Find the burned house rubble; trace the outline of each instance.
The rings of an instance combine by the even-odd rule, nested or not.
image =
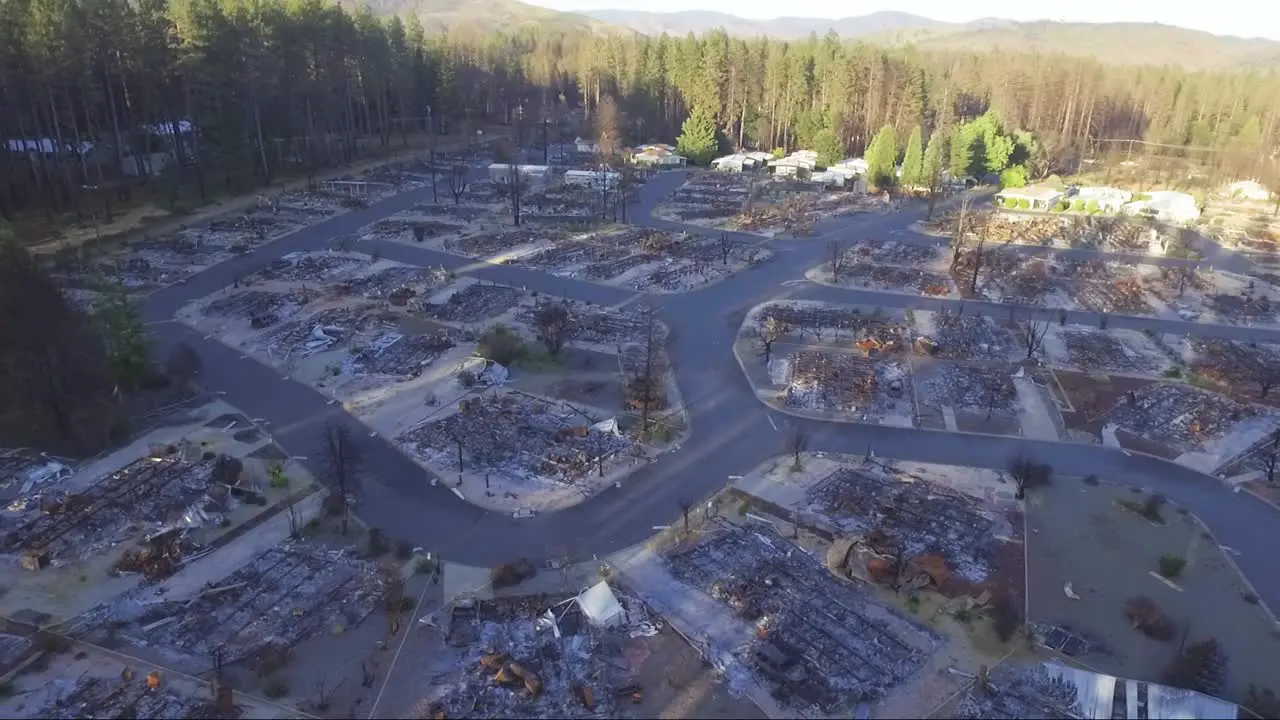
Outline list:
[[[1280,416],[1273,410],[1259,406],[1242,404],[1224,396],[1180,383],[1155,383],[1127,393],[1104,415],[1104,422],[1123,432],[1161,445],[1175,455],[1215,449],[1214,453],[1223,463],[1246,451],[1252,443],[1249,439],[1260,440],[1280,426]]]
[[[425,460],[453,470],[487,473],[518,479],[548,478],[570,484],[590,473],[608,474],[614,461],[639,449],[617,431],[616,425],[587,418],[574,409],[515,394],[495,394],[463,400],[454,414],[407,431],[397,439],[409,451]]]
[[[803,714],[818,712],[831,715],[850,713],[858,703],[876,701],[901,684],[922,667],[942,639],[890,608],[874,603],[864,592],[835,578],[822,565],[770,529],[752,530],[715,520],[713,530],[705,533],[696,544],[667,553],[664,560],[675,578],[723,604],[732,614],[755,629],[732,653],[733,660],[762,680],[774,699],[790,711]]]
[[[357,271],[369,263],[369,259],[363,256],[340,253],[317,253],[297,252],[287,254],[273,261],[266,267],[246,277],[246,283],[265,281],[276,281],[301,284],[306,283],[321,283],[340,279]]]
[[[421,302],[416,309],[424,315],[443,322],[464,323],[473,323],[492,319],[514,308],[524,296],[523,292],[517,288],[495,285],[485,285],[477,283],[467,286],[451,294],[443,303]]]
[[[374,564],[347,556],[344,551],[294,546],[268,548],[235,572],[196,591],[194,597],[178,600],[159,600],[147,593],[131,593],[88,611],[75,620],[70,634],[107,647],[156,649],[188,672],[204,672],[215,649],[221,647],[225,663],[247,663],[255,667],[278,667],[291,648],[304,639],[339,628],[354,628],[382,607],[387,584],[383,572]]]
[[[376,311],[372,304],[328,308],[269,327],[264,334],[251,340],[249,347],[254,350],[264,352],[274,358],[285,359],[295,357],[303,357],[334,349],[347,344],[360,335],[379,334],[393,327],[395,318]]]
[[[448,272],[408,266],[392,266],[358,277],[344,280],[339,287],[342,292],[361,296],[369,299],[389,301],[392,305],[404,305],[410,299],[430,290],[443,286],[449,279]]]
[[[626,309],[618,310],[569,302],[564,304],[569,314],[569,338],[575,342],[599,345],[613,349],[617,346],[639,344],[645,341],[647,330],[647,322],[644,312]],[[529,327],[538,327],[538,315],[543,305],[522,308],[515,320]],[[660,341],[665,335],[666,327],[659,323],[655,327],[655,334]]]
[[[576,595],[527,595],[520,597],[485,599],[462,598],[449,607],[439,624],[446,640],[443,652],[450,665],[426,687],[425,697],[414,710],[417,717],[488,717],[611,718],[634,717],[644,690],[640,671],[651,655],[648,639],[661,631],[664,623],[637,600],[602,581]]]
[[[294,318],[313,300],[313,294],[301,292],[277,292],[245,289],[216,296],[203,305],[200,312],[206,316],[249,319],[251,329],[264,329]]]
[[[931,586],[947,596],[967,591],[967,583],[982,583],[991,571],[998,536],[1012,535],[1008,521],[990,510],[974,497],[887,466],[871,464],[858,468],[840,468],[807,490],[807,505],[818,524],[839,537],[828,554],[828,566],[838,573],[889,584],[903,583],[915,587]]]
[[[199,548],[187,535],[188,531],[219,522],[237,503],[259,495],[259,490],[245,485],[241,461],[223,455],[189,462],[177,448],[160,448],[81,490],[72,492],[49,487],[22,496],[8,507],[7,513],[18,521],[4,533],[0,550],[31,570],[63,565],[104,552],[123,542],[142,537],[137,547],[129,547],[115,564],[118,571],[139,573],[152,580],[170,575],[184,558],[199,553]]]
[[[403,379],[417,378],[429,366],[457,344],[459,332],[446,331],[425,335],[407,335],[389,330],[375,337],[372,341],[354,349],[343,365],[343,371],[358,375],[372,375]]]

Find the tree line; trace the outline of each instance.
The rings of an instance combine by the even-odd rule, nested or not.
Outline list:
[[[951,130],[994,111],[1005,125],[1034,135],[1046,166],[1082,158],[1098,139],[1137,139],[1176,148],[1213,150],[1223,173],[1264,175],[1279,134],[1280,80],[1274,73],[1219,74],[1163,68],[1112,68],[1090,60],[1056,56],[931,54],[840,41],[834,35],[797,42],[733,39],[721,31],[687,37],[568,34],[540,26],[514,34],[430,33],[415,16],[384,18],[315,0],[0,0],[0,130],[10,144],[1,167],[0,211],[6,216],[35,207],[51,213],[78,210],[81,198],[117,188],[124,168],[157,152],[173,155],[171,187],[243,191],[286,170],[301,172],[349,161],[365,145],[385,146],[450,122],[511,121],[518,112],[531,123],[556,119],[575,105],[594,115],[609,98],[618,104],[621,136],[630,142],[671,139],[694,110],[710,116],[724,145],[766,148],[824,147],[830,152],[864,152],[884,126],[905,139],[920,125],[927,139],[937,127]],[[107,191],[106,203],[127,193]]]

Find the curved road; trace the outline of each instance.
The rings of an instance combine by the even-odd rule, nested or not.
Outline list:
[[[695,502],[724,486],[728,475],[745,472],[768,458],[784,453],[783,439],[734,358],[732,347],[745,313],[759,302],[788,298],[925,309],[960,302],[791,282],[824,260],[826,242],[774,240],[767,243],[776,255],[757,267],[692,293],[648,296],[671,329],[670,353],[691,426],[684,446],[637,470],[622,483],[568,510],[524,519],[488,512],[458,498],[442,484],[432,486],[430,473],[366,428],[322,394],[172,319],[180,306],[232,284],[233,280],[289,252],[323,249],[372,222],[427,200],[430,191],[416,190],[304,229],[148,296],[142,307],[161,352],[178,341],[188,342],[203,359],[202,384],[265,425],[280,444],[322,477],[318,464],[321,429],[329,420],[349,424],[363,451],[365,473],[360,515],[389,534],[428,548],[453,561],[485,567],[520,555],[534,557],[567,550],[580,558],[612,552],[644,540],[679,513],[680,502]],[[1052,464],[1060,475],[1096,474],[1121,483],[1144,486],[1192,510],[1212,528],[1220,542],[1238,551],[1237,562],[1271,607],[1280,607],[1280,556],[1273,547],[1280,519],[1277,510],[1192,469],[1149,456],[1090,445],[804,419],[773,413],[777,426],[800,426],[811,435],[810,451],[862,454],[872,446],[879,456],[1001,469],[1019,454]],[[637,298],[633,291],[556,277],[516,267],[488,265],[469,259],[399,243],[364,241],[355,249],[420,266],[444,266],[476,277],[556,295],[610,305]],[[902,213],[829,219],[818,228],[818,237],[910,237],[912,242],[931,241],[908,230],[920,213]],[[1280,330],[1109,316],[1109,325],[1280,342]],[[652,207],[683,181],[683,172],[658,176],[643,188],[632,214],[642,225],[711,234],[716,231],[651,218]],[[965,311],[1007,315],[1010,306],[964,301]],[[1097,322],[1096,313],[1071,313],[1071,321]],[[760,236],[740,235],[742,242],[760,243]]]

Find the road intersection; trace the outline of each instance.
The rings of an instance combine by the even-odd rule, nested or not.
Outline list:
[[[521,555],[532,557],[567,551],[581,558],[613,552],[644,540],[678,514],[680,503],[694,503],[719,489],[727,479],[785,451],[782,432],[796,426],[809,434],[811,451],[858,454],[874,449],[877,456],[1000,469],[1020,455],[1051,464],[1060,476],[1095,474],[1118,483],[1148,488],[1191,510],[1209,526],[1219,542],[1238,551],[1236,562],[1269,606],[1280,607],[1280,555],[1272,548],[1280,530],[1280,511],[1195,470],[1143,454],[1096,445],[804,419],[775,412],[760,402],[731,351],[747,310],[769,300],[803,299],[875,306],[929,309],[962,301],[824,286],[801,280],[806,270],[823,262],[827,238],[910,238],[910,242],[940,242],[909,230],[922,213],[913,211],[825,220],[811,238],[769,240],[774,256],[756,267],[694,292],[638,298],[656,307],[671,330],[669,350],[691,429],[682,446],[637,469],[622,484],[558,513],[519,519],[481,509],[459,498],[386,439],[374,435],[325,395],[172,319],[181,306],[221,289],[287,253],[330,248],[368,224],[430,199],[430,189],[411,191],[296,232],[148,296],[141,309],[160,351],[184,341],[201,355],[201,383],[265,425],[279,443],[321,477],[319,442],[326,422],[347,423],[361,445],[365,477],[359,513],[370,525],[457,562],[485,567]],[[352,249],[417,266],[442,267],[488,281],[607,306],[638,302],[636,292],[386,241],[360,241]],[[1280,343],[1280,330],[1108,315],[1108,326]],[[652,208],[683,181],[683,172],[659,175],[644,187],[629,214],[637,225],[710,234],[720,232],[651,217]],[[1011,306],[963,300],[965,312],[1007,317]],[[1096,325],[1098,314],[1072,311],[1066,320]],[[1058,310],[1017,309],[1021,317],[1032,311],[1057,322]],[[737,234],[741,242],[761,243],[760,236]]]

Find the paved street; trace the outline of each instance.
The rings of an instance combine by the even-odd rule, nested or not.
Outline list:
[[[672,331],[670,350],[679,386],[689,411],[691,431],[683,446],[630,475],[623,484],[564,512],[521,520],[484,511],[456,497],[449,489],[383,439],[376,437],[322,394],[176,322],[166,322],[182,305],[221,288],[289,252],[322,249],[371,222],[430,199],[430,189],[414,191],[304,229],[148,297],[143,310],[162,352],[174,343],[185,340],[203,357],[202,384],[263,422],[290,454],[302,457],[323,478],[317,447],[325,421],[349,423],[363,450],[366,479],[359,514],[372,525],[464,564],[483,565],[567,548],[581,557],[611,552],[643,540],[678,515],[681,501],[695,502],[722,487],[728,475],[742,473],[771,456],[785,452],[783,432],[797,422],[813,436],[811,450],[862,454],[872,447],[881,457],[1003,468],[1019,454],[1052,464],[1060,476],[1097,474],[1122,483],[1145,486],[1192,510],[1211,526],[1221,542],[1241,552],[1237,561],[1269,604],[1280,608],[1280,557],[1270,547],[1280,525],[1280,512],[1244,494],[1233,494],[1213,478],[1161,459],[1097,446],[801,419],[774,412],[758,401],[731,352],[745,311],[762,301],[789,298],[924,309],[962,302],[797,283],[809,268],[823,262],[827,237],[939,241],[909,231],[923,212],[852,216],[824,221],[818,238],[772,240],[773,258],[727,280],[687,294],[650,296]],[[398,243],[360,242],[353,249],[412,264],[444,267],[489,281],[607,305],[629,301],[636,292],[467,259]],[[1112,315],[1107,325],[1280,343],[1280,330],[1189,323]],[[682,173],[669,173],[648,182],[628,216],[653,227],[720,234],[716,231],[651,218],[652,208],[682,182]],[[963,301],[964,310],[1006,318],[1011,306]],[[1069,322],[1097,323],[1095,313],[1068,313]],[[1017,308],[1020,318],[1033,311],[1056,321],[1059,312]],[[741,235],[742,241],[760,242],[760,237]]]

